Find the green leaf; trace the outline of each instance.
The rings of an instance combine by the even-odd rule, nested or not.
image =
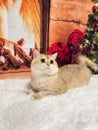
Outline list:
[[[93,15],[93,19],[98,19],[98,11],[96,11]]]
[[[87,27],[92,28],[93,28],[93,22],[95,21],[94,14],[90,14],[89,16],[88,14],[88,20]]]
[[[98,3],[98,0],[92,0],[92,2],[97,3]]]
[[[94,37],[98,38],[98,33],[97,31],[94,35]]]

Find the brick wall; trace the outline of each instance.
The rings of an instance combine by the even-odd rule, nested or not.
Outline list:
[[[90,14],[92,10],[91,9],[93,4],[91,0],[51,0],[50,17],[50,21],[49,38],[49,44],[51,44],[51,43],[60,41],[66,43],[68,36],[72,31],[74,29],[78,29],[82,31],[84,31],[86,27],[88,16],[88,14]]]

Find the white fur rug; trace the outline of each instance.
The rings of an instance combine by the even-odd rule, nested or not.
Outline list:
[[[88,86],[83,87],[71,90],[64,94],[57,96],[52,96],[36,101],[32,100],[31,95],[27,95],[23,93],[23,91],[26,87],[29,81],[29,79],[12,79],[0,80],[0,130],[98,130],[98,76],[94,75],[91,79],[88,85]]]

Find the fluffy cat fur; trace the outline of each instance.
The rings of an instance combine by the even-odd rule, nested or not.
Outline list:
[[[89,66],[96,71],[98,70],[98,66],[90,60],[84,56],[83,55],[79,55],[76,57],[77,59],[78,64],[75,64],[65,65],[62,67],[58,68],[58,66],[55,60],[57,54],[53,54],[52,56],[43,54],[39,54],[37,57],[37,54],[31,64],[32,77],[31,78],[31,85],[32,89],[34,92],[33,96],[35,99],[39,99],[44,97],[47,96],[52,95],[56,95],[64,93],[70,89],[83,86],[87,84],[90,79],[92,75],[91,71],[89,70],[87,66]]]

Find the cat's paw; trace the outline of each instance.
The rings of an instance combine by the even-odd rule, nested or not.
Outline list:
[[[40,94],[38,93],[34,93],[33,95],[33,99],[36,100],[41,99],[42,98]]]
[[[28,95],[28,94],[32,93],[32,90],[30,89],[28,89],[23,92]]]

